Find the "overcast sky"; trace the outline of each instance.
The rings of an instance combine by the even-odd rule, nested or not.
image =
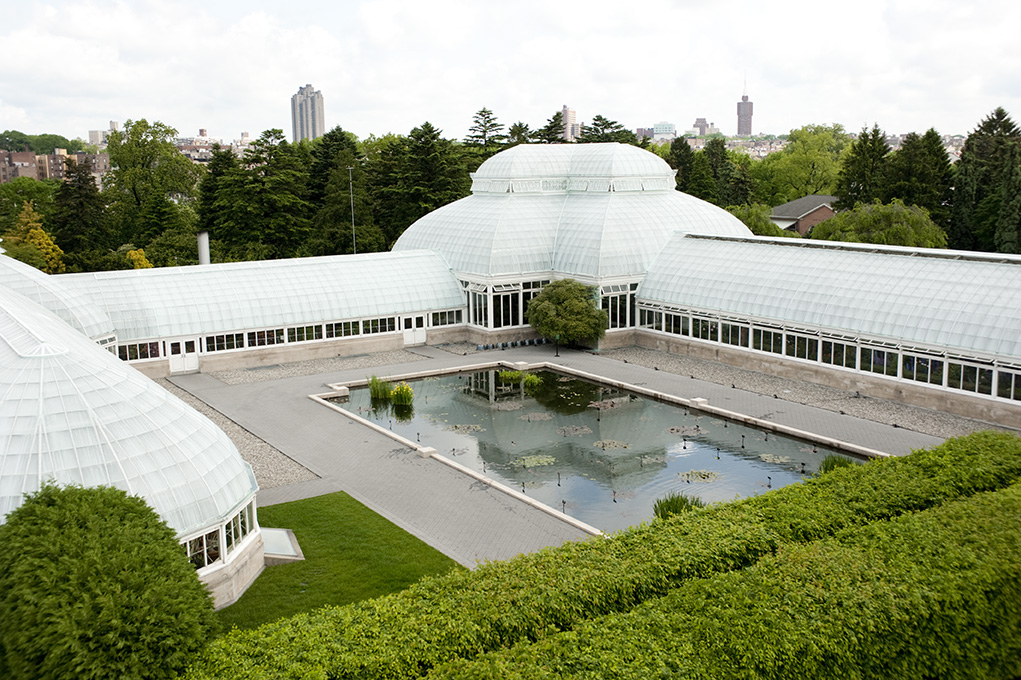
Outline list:
[[[1021,121],[1021,4],[1015,0],[795,1],[543,1],[381,0],[317,2],[302,0],[53,0],[4,0],[0,5],[0,45],[5,56],[0,71],[0,128],[86,138],[89,129],[105,129],[109,121],[144,118],[163,122],[192,137],[201,127],[226,140],[278,127],[291,137],[290,98],[300,86],[311,84],[324,95],[327,129],[339,125],[362,138],[391,132],[403,134],[427,120],[451,137],[464,137],[475,112],[486,106],[507,126],[519,120],[538,128],[564,104],[576,110],[580,123],[600,114],[633,129],[668,120],[681,131],[703,116],[728,136],[736,133],[736,104],[745,89],[754,105],[753,132],[780,134],[803,125],[840,123],[852,132],[875,122],[890,134],[935,129],[964,135],[998,105]]]

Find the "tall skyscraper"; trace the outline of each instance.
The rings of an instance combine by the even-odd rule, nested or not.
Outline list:
[[[576,111],[568,108],[565,103],[562,108],[562,112],[564,127],[563,139],[568,142],[573,142],[581,133],[580,126],[576,121]]]
[[[737,104],[738,124],[737,136],[752,136],[752,125],[753,103],[749,101],[749,96],[745,93]]]
[[[291,99],[293,138],[294,143],[303,139],[315,139],[324,135],[325,131],[323,98],[321,92],[315,90],[310,83],[300,89]]]

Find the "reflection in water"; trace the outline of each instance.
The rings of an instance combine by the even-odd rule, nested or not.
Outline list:
[[[392,431],[436,448],[438,452],[601,529],[612,531],[652,519],[655,500],[673,490],[711,502],[744,497],[801,480],[807,474],[815,474],[820,462],[833,451],[709,416],[598,384],[543,371],[541,384],[526,388],[521,380],[503,380],[497,370],[426,379],[415,383],[415,403],[410,413],[372,407],[367,390],[352,390],[347,408],[384,425],[393,417]]]

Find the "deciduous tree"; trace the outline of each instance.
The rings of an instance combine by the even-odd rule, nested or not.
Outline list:
[[[530,301],[526,314],[527,321],[535,331],[545,338],[565,345],[595,343],[604,335],[608,322],[608,314],[597,307],[595,298],[596,292],[594,288],[571,279],[564,279],[547,284],[538,295]]]
[[[917,206],[907,206],[901,201],[896,199],[886,206],[877,202],[870,204],[858,204],[853,210],[841,212],[815,226],[809,234],[809,238],[816,239],[930,248],[946,248],[947,236],[930,218],[926,210]]]
[[[781,151],[770,154],[762,161],[751,166],[752,176],[755,183],[755,201],[774,206],[811,194],[832,194],[835,189],[839,168],[839,158],[849,140],[841,125],[837,124],[832,126],[812,125],[790,131],[788,144]]]
[[[798,232],[782,229],[770,220],[771,206],[756,204],[737,205],[728,207],[728,211],[743,222],[755,235],[773,237],[786,237],[799,238]]]

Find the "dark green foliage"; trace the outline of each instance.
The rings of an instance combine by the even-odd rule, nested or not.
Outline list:
[[[735,154],[727,150],[725,140],[720,137],[714,137],[707,142],[702,152],[708,164],[716,186],[715,191],[716,203],[721,206],[743,205],[747,203],[751,194],[750,159],[746,154]]]
[[[793,678],[836,679],[1016,678],[1021,671],[1021,535],[1016,522],[1003,519],[1021,517],[1021,484],[977,496],[841,533],[832,539],[791,547],[744,570],[689,582],[662,598],[648,602],[629,613],[596,618],[571,631],[483,656],[472,662],[459,661],[433,670],[429,678],[519,678],[604,677],[627,678]]]
[[[525,143],[532,143],[534,134],[530,129],[528,125],[523,122],[519,121],[509,127],[507,139],[507,145],[512,146]]]
[[[700,151],[695,153],[690,173],[687,179],[686,188],[686,193],[714,204],[719,204],[719,197],[718,186],[712,174],[712,170],[705,153]]]
[[[565,143],[564,135],[565,129],[565,123],[562,111],[556,111],[543,127],[535,131],[534,136],[534,141],[538,143],[552,144]]]
[[[871,131],[864,127],[860,135],[849,146],[842,159],[842,163],[836,182],[837,210],[851,209],[859,203],[869,204],[884,197],[884,187],[886,183],[886,170],[891,149],[884,134],[875,123]]]
[[[997,250],[996,235],[1001,216],[1002,198],[1006,186],[1011,183],[1017,156],[1011,152],[1011,147],[1021,143],[1021,133],[1004,109],[998,107],[967,137],[958,165],[954,194],[951,228],[949,234],[951,247],[969,250],[993,251]],[[1004,228],[1009,232],[1010,214],[1004,217]],[[1003,243],[1010,243],[1009,237]]]
[[[609,120],[602,116],[597,114],[589,125],[582,125],[581,134],[577,139],[577,143],[589,143],[612,142],[642,146],[635,134],[616,121]]]
[[[675,492],[670,493],[656,500],[653,509],[655,517],[659,519],[666,519],[669,517],[696,509],[705,507],[704,501],[697,497],[691,497],[681,493]]]
[[[308,169],[311,163],[311,157],[305,146],[288,144],[279,128],[266,131],[249,147],[238,165],[233,165],[228,157],[223,158],[224,171],[217,181],[215,198],[212,202],[213,221],[209,236],[223,242],[232,259],[267,259],[292,256],[309,235],[311,206],[308,202]]]
[[[53,154],[56,148],[62,148],[71,153],[82,151],[85,143],[80,139],[69,140],[65,137],[56,134],[48,133],[37,135],[28,135],[15,130],[7,130],[0,134],[0,149],[18,152],[28,150],[40,155],[46,155]]]
[[[455,659],[470,659],[484,653],[579,627],[586,619],[629,610],[694,580],[743,569],[774,553],[790,554],[798,544],[821,539],[874,522],[910,514],[983,491],[1001,489],[1021,479],[1021,439],[1006,433],[982,432],[901,458],[882,459],[735,503],[714,506],[638,527],[611,537],[566,545],[437,579],[425,579],[402,593],[342,608],[328,608],[248,632],[230,634],[212,646],[189,678],[333,677],[418,677],[436,665]],[[827,580],[813,581],[812,590],[824,594]],[[626,668],[629,660],[625,649],[617,658],[620,668]],[[593,674],[593,678],[615,676],[619,671]],[[1016,522],[999,522],[1016,532]]]
[[[771,209],[768,205],[754,204],[727,207],[728,211],[743,222],[756,236],[799,238],[798,232],[781,229],[770,220]]]
[[[144,501],[111,487],[89,488],[45,486],[11,514],[0,528],[0,639],[0,678],[170,678],[182,671],[205,645],[215,626],[211,596],[198,579],[172,531]]]
[[[151,124],[144,119],[126,121],[122,131],[111,133],[107,150],[112,168],[102,192],[109,207],[108,216],[117,242],[146,244],[143,237],[147,231],[151,234],[152,221],[167,201],[188,199],[195,192],[202,170],[179,152],[173,142],[178,131],[157,121]]]
[[[915,206],[908,207],[896,199],[888,205],[878,204],[859,204],[852,210],[839,213],[815,226],[807,237],[814,239],[932,248],[945,248],[947,244],[946,234],[930,219],[926,210]]]
[[[995,226],[994,241],[997,252],[1017,254],[1021,252],[1021,140],[1009,145],[1003,177],[1001,181],[999,209]]]
[[[198,230],[209,232],[211,239],[222,239],[229,208],[222,200],[217,204],[226,176],[234,177],[240,173],[240,166],[237,156],[231,148],[223,148],[214,143],[207,169],[198,186],[198,195],[196,211],[198,215]]]
[[[107,250],[116,246],[107,221],[105,203],[93,176],[91,163],[87,160],[79,164],[69,159],[66,163],[65,181],[61,183],[55,194],[51,229],[56,243],[66,253],[75,253],[87,250]]]
[[[409,225],[435,209],[468,195],[470,188],[470,177],[461,151],[452,141],[441,137],[441,131],[427,122],[412,130],[408,137],[393,137],[384,141],[368,159],[367,169],[373,195],[375,223],[386,237],[389,247]]]
[[[469,129],[469,133],[464,140],[466,145],[480,147],[495,153],[507,139],[507,135],[502,132],[505,126],[499,122],[491,110],[484,107],[473,115],[473,123]]]
[[[667,155],[666,160],[670,167],[677,171],[676,176],[676,188],[680,191],[687,192],[687,187],[694,163],[695,153],[685,138],[676,138],[671,142],[669,152]]]
[[[0,234],[4,233],[13,226],[25,203],[31,201],[35,210],[42,218],[43,224],[48,230],[51,226],[51,217],[54,211],[55,195],[57,190],[61,185],[60,180],[37,180],[26,177],[17,177],[9,182],[0,184]]]
[[[819,474],[824,474],[836,469],[844,467],[853,467],[854,463],[849,459],[843,456],[835,455],[827,455],[820,464],[819,469]]]
[[[355,252],[378,252],[386,249],[385,235],[373,224],[373,207],[364,166],[364,159],[351,148],[341,148],[333,156],[333,166],[322,200],[312,221],[310,237],[298,248],[297,255],[302,256],[317,256],[343,254]],[[355,227],[352,231],[352,201]]]
[[[543,337],[563,345],[595,343],[604,335],[608,322],[608,317],[605,311],[597,308],[595,301],[595,289],[570,279],[565,279],[546,285],[539,294],[530,301],[526,314],[526,319],[532,328]]]
[[[907,205],[914,205],[927,209],[934,223],[946,231],[950,225],[950,209],[953,175],[950,161],[940,136],[934,129],[930,129],[922,136],[912,133],[906,136],[900,148],[891,154],[886,163],[885,178],[881,199],[885,203],[899,198]]]
[[[308,182],[308,199],[315,210],[321,209],[326,203],[329,196],[328,186],[335,171],[339,169],[345,169],[349,165],[354,165],[361,160],[354,135],[337,126],[315,141],[311,152],[312,160]],[[343,154],[343,159],[337,159]]]

